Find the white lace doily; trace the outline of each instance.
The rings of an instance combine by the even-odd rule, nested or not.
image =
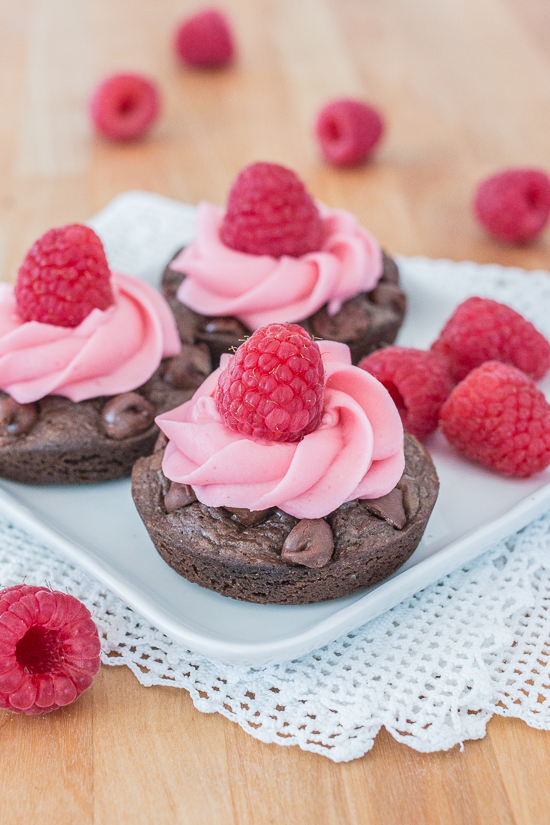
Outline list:
[[[102,586],[0,516],[0,586],[7,586],[23,581],[65,589],[90,607],[103,639],[102,658],[106,665],[128,665],[142,685],[164,684],[188,690],[198,711],[222,713],[260,741],[299,746],[339,762],[358,758],[371,748],[378,730],[384,725],[396,739],[424,752],[446,749],[467,739],[483,737],[488,719],[494,714],[521,718],[533,727],[550,730],[550,685],[548,675],[550,642],[550,512],[480,557],[359,629],[298,660],[262,668],[247,668],[212,662],[177,645],[143,620]],[[120,197],[91,222],[104,238],[112,266],[149,278],[158,277],[158,265],[192,233],[193,210],[160,197],[131,193]],[[530,273],[493,266],[400,259],[405,269],[426,280],[427,288],[445,290],[459,299],[475,293],[494,297],[517,308],[550,337],[550,277],[545,273]]]

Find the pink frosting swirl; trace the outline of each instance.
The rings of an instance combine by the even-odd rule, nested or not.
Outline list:
[[[374,237],[359,225],[351,213],[318,204],[326,229],[326,239],[321,251],[309,253],[299,258],[288,257],[256,256],[230,249],[221,242],[219,233],[224,211],[210,203],[202,202],[198,206],[196,238],[170,265],[187,276],[178,289],[177,298],[198,313],[213,316],[235,316],[253,330],[272,322],[294,322],[308,317],[327,302],[330,316],[335,314],[346,300],[360,292],[373,290],[382,274],[382,253]]]
[[[214,397],[219,373],[231,356],[222,356],[222,366],[209,376],[190,401],[157,417],[156,421],[169,440],[163,460],[163,471],[169,479],[192,486],[199,501],[210,506],[226,506],[259,510],[275,506],[298,518],[321,518],[345,502],[359,498],[377,498],[394,489],[404,470],[403,428],[398,412],[388,392],[372,375],[352,365],[348,347],[332,341],[321,341],[320,346],[326,370],[325,407],[321,426],[298,442],[254,441],[224,425],[216,407]]]
[[[111,283],[115,301],[107,310],[94,309],[77,327],[69,328],[34,321],[24,322],[18,317],[12,285],[0,284],[0,388],[21,404],[35,401],[49,394],[58,394],[77,402],[89,398],[123,393],[137,388],[150,378],[163,358],[177,354],[181,347],[173,316],[165,300],[153,287],[128,275],[112,273]]]

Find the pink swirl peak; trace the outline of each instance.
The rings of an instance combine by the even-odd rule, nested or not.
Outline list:
[[[178,289],[177,298],[198,313],[211,316],[235,316],[253,330],[272,322],[294,322],[308,317],[328,302],[329,315],[334,315],[345,301],[361,292],[373,290],[382,274],[382,253],[374,237],[359,225],[351,213],[317,204],[326,227],[326,238],[322,249],[296,258],[288,256],[277,258],[268,255],[256,256],[230,249],[220,241],[219,232],[223,217],[223,210],[207,202],[201,202],[198,209],[195,240],[180,253],[170,266],[187,275]]]
[[[181,348],[173,316],[166,302],[153,287],[128,275],[112,273],[111,282],[115,303],[105,310],[95,309],[76,327],[65,327],[34,321],[24,322],[18,317],[12,285],[0,284],[0,388],[21,404],[35,401],[49,394],[62,395],[76,402],[89,398],[119,394],[135,389],[148,380],[158,367],[162,358],[177,354]]]
[[[225,426],[217,410],[214,398],[218,376],[231,356],[223,356],[220,368],[209,376],[190,401],[157,417],[156,421],[169,440],[163,460],[163,471],[169,479],[192,486],[199,501],[210,506],[226,506],[259,510],[275,506],[298,518],[321,518],[345,502],[359,498],[377,498],[392,490],[402,475],[404,467],[403,430],[398,412],[388,392],[373,376],[352,365],[348,347],[332,341],[319,342],[326,370],[325,407],[321,425],[298,442],[255,441]]]

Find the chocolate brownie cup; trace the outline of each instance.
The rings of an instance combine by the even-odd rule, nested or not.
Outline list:
[[[188,580],[226,596],[255,603],[296,604],[319,602],[346,596],[359,589],[375,585],[389,576],[405,563],[420,542],[437,497],[439,485],[437,475],[429,453],[414,437],[405,434],[405,470],[396,487],[382,498],[354,500],[343,504],[323,519],[298,519],[275,507],[261,512],[232,508],[207,506],[197,501],[191,487],[169,481],[162,472],[165,438],[161,435],[156,453],[136,461],[132,475],[132,489],[135,504],[159,554],[177,572]]]
[[[407,299],[399,284],[399,273],[395,262],[383,252],[373,235],[347,210],[333,208],[313,199],[304,184],[292,170],[277,164],[259,162],[247,166],[239,173],[230,190],[225,209],[203,200],[198,206],[194,240],[181,250],[168,264],[161,278],[161,288],[175,315],[182,341],[207,343],[215,367],[222,353],[230,351],[257,329],[271,323],[297,323],[315,338],[335,340],[349,346],[354,364],[374,350],[393,343],[404,318]]]
[[[19,270],[16,285],[0,284],[0,476],[25,483],[89,483],[128,476],[136,458],[152,451],[158,432],[155,416],[187,401],[211,370],[208,348],[203,344],[181,344],[170,307],[156,289],[134,277],[110,270],[101,240],[90,227],[74,224],[48,230],[29,250]]]
[[[342,342],[349,346],[354,365],[375,350],[391,345],[395,340],[405,315],[407,298],[399,283],[399,272],[395,261],[383,251],[383,272],[375,287],[370,292],[363,292],[345,301],[338,312],[331,316],[326,303],[307,319],[295,321],[314,337]],[[252,334],[252,330],[235,317],[209,316],[197,313],[179,301],[177,297],[177,290],[186,277],[184,273],[172,268],[171,264],[183,250],[179,250],[165,268],[161,280],[161,290],[174,315],[181,340],[186,343],[205,343],[210,351],[213,369],[218,365],[221,354],[236,349],[243,340]]]
[[[210,361],[207,347],[184,346],[180,354],[163,360],[151,378],[136,390],[109,397],[99,397],[77,402],[60,395],[49,395],[35,402],[20,404],[4,392],[0,392],[0,476],[15,481],[28,483],[78,484],[99,482],[129,476],[136,458],[152,453],[159,431],[154,421],[155,416],[188,400],[210,370]]]

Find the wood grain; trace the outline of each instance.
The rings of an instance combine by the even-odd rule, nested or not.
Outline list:
[[[550,233],[528,247],[502,247],[484,236],[471,215],[470,202],[476,182],[489,172],[510,164],[550,167],[550,6],[546,0],[261,0],[224,0],[239,39],[239,60],[224,72],[189,71],[175,65],[169,46],[174,23],[197,5],[188,0],[1,0],[0,13],[0,275],[11,281],[28,247],[46,228],[86,219],[119,193],[137,187],[194,203],[202,198],[223,202],[232,179],[244,164],[264,158],[294,167],[320,200],[353,210],[390,251],[536,268],[550,266]],[[418,754],[382,731],[367,756],[343,765],[295,749],[259,743],[226,718],[198,713],[184,690],[141,687],[128,669],[103,667],[93,686],[74,706],[39,719],[0,714],[0,820],[3,825],[32,822],[107,825],[118,823],[265,825],[269,823],[347,825],[543,825],[549,821],[550,735],[512,719],[493,718],[484,739],[437,754]],[[85,109],[90,92],[103,75],[129,68],[157,78],[163,92],[164,114],[148,140],[128,146],[112,145],[92,135]],[[311,131],[319,105],[339,96],[360,96],[381,106],[389,129],[374,162],[352,170],[334,170],[321,162]]]

